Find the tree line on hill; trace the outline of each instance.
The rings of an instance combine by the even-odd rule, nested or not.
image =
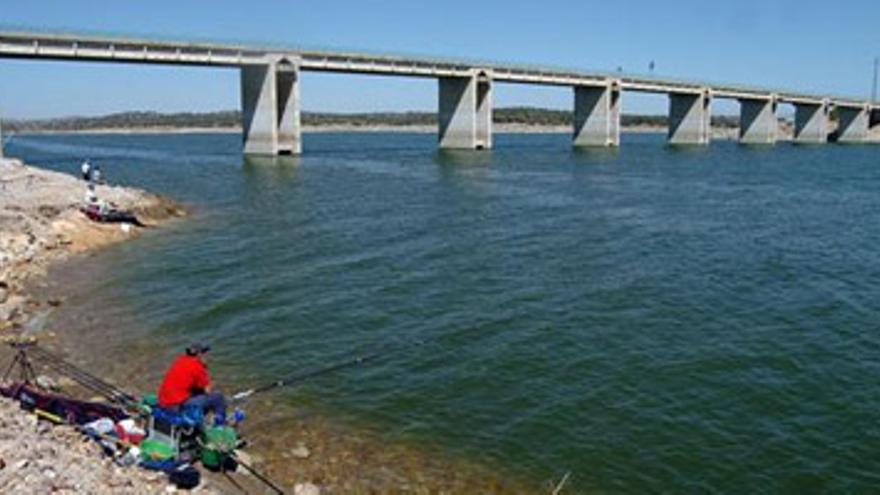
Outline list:
[[[3,121],[3,130],[15,132],[42,131],[83,131],[103,129],[184,128],[233,128],[241,125],[241,111],[196,112],[165,113],[144,111],[121,112],[100,116],[83,117],[79,116],[44,119],[25,119]],[[436,125],[438,115],[434,112],[403,112],[343,113],[313,112],[302,112],[302,125],[315,127],[330,126],[350,126],[354,127]],[[540,126],[569,126],[572,121],[572,111],[530,107],[508,107],[493,109],[493,122],[500,124],[516,124]],[[668,120],[665,115],[622,115],[621,120],[624,127],[642,126],[665,127]],[[712,116],[712,126],[734,128],[738,126],[738,118],[734,116]]]

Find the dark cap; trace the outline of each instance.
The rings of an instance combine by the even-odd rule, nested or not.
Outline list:
[[[207,353],[211,349],[209,345],[202,341],[197,341],[190,344],[186,349],[186,353],[190,355],[197,355]]]

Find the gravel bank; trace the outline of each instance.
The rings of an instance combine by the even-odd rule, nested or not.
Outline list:
[[[71,427],[55,426],[19,409],[18,403],[5,399],[0,399],[0,484],[0,494],[31,494],[42,493],[111,495],[116,494],[154,494],[172,491],[164,474],[140,469],[136,467],[119,467],[102,454],[100,446]],[[189,493],[215,493],[211,488],[211,483],[203,481],[202,485]]]

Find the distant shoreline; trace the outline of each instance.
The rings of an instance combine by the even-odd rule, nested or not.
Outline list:
[[[102,128],[71,130],[29,130],[6,133],[7,137],[17,135],[142,135],[157,134],[176,135],[199,134],[241,134],[241,127],[141,127],[119,128]],[[302,130],[303,134],[348,133],[402,133],[435,134],[439,131],[436,126],[428,125],[364,125],[334,124],[318,126],[303,126]],[[538,125],[505,123],[493,125],[494,134],[572,134],[572,127],[567,125]],[[622,133],[646,135],[664,135],[668,132],[666,126],[636,125],[637,126],[622,126]],[[736,128],[712,126],[712,138],[716,140],[735,140],[739,132]],[[780,128],[779,141],[790,139],[786,132]]]
[[[100,134],[118,135],[139,134],[235,134],[243,132],[241,127],[150,127],[71,129],[31,129],[6,133],[6,136],[26,135]],[[428,125],[328,125],[324,126],[303,126],[302,133],[359,132],[368,133],[375,132],[423,133],[429,134],[438,132],[437,126]],[[552,133],[567,134],[572,132],[571,126],[552,125],[505,124],[494,124],[493,133],[528,134],[548,134]],[[667,129],[663,126],[623,126],[622,132],[645,134],[666,133]],[[717,128],[716,131],[730,131],[726,128]]]

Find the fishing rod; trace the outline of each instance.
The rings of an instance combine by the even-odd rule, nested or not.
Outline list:
[[[248,389],[237,393],[232,396],[231,400],[235,402],[244,400],[255,394],[262,393],[278,388],[289,386],[302,381],[356,366],[375,360],[387,353],[377,352],[365,356],[361,356],[354,359],[319,369],[293,375],[271,382],[259,387]]]
[[[393,355],[414,347],[424,345],[438,339],[443,336],[439,336],[432,339],[420,339],[412,342],[395,345],[388,345],[384,349],[349,360],[325,367],[309,371],[293,374],[257,387],[238,392],[231,397],[232,402],[242,401],[253,395],[263,393],[275,389],[294,385],[300,382],[347,369]]]
[[[229,453],[230,457],[234,459],[238,465],[244,468],[260,481],[262,482],[270,488],[276,493],[280,495],[284,495],[285,491],[279,487],[277,483],[258,471],[253,467],[241,461],[241,459],[234,453]]]
[[[31,347],[31,351],[35,354],[35,357],[49,367],[60,373],[68,376],[81,385],[89,389],[102,395],[111,401],[131,406],[138,403],[134,396],[78,367],[58,356],[35,344]]]
[[[37,359],[43,361],[44,364],[58,371],[75,379],[77,382],[94,390],[112,396],[122,396],[126,395],[123,391],[105,381],[70,363],[58,356],[40,347],[34,346],[32,351]]]
[[[464,329],[451,335],[440,335],[427,339],[420,339],[414,342],[400,344],[396,346],[390,345],[382,350],[346,361],[322,368],[293,375],[268,383],[262,386],[249,389],[236,393],[231,397],[231,402],[237,402],[242,401],[255,394],[263,393],[275,389],[290,386],[303,381],[357,366],[385,357],[390,356],[411,348],[434,342],[445,337],[453,338],[465,333],[478,330],[480,326]]]

